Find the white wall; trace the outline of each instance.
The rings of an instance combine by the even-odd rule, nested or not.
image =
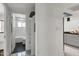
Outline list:
[[[31,20],[29,18],[26,22],[26,39],[27,37],[26,44],[26,50],[30,50],[31,48]]]
[[[32,39],[32,35],[35,34],[32,32],[33,27],[32,29],[33,25],[31,25],[32,20],[34,20],[34,18],[30,18],[29,16],[32,10],[33,12],[35,10],[35,6],[33,4],[33,7],[29,7],[29,8],[25,10],[27,10],[26,13],[26,39],[27,37],[26,44],[26,50],[30,50],[32,48],[33,49],[31,45],[32,40],[31,42]],[[33,45],[33,47],[34,47],[34,46]],[[32,34],[32,33],[33,33],[33,34]]]
[[[79,19],[78,15],[77,15],[70,17],[70,21],[68,22],[67,23],[67,18],[65,16],[64,21],[64,32],[69,32],[76,28],[79,28]]]
[[[57,56],[64,55],[63,48],[63,15],[62,17],[64,10],[65,12],[65,10],[67,6],[65,6],[69,4],[63,5],[65,4],[52,4],[54,3],[50,4],[46,4],[42,3],[44,4],[37,3],[36,6],[36,10],[35,8],[36,14],[35,18],[36,26],[36,35],[35,33],[36,37],[36,42],[35,40],[36,44],[35,48],[36,52],[36,55],[39,56],[52,56],[56,55]]]

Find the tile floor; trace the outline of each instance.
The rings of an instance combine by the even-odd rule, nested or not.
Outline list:
[[[11,56],[26,56],[26,52],[24,51],[22,52],[20,52],[11,54]]]
[[[21,41],[20,43],[16,43],[15,49],[14,50],[11,55],[12,56],[30,56],[31,54],[31,50],[29,50],[25,51],[25,46]],[[26,52],[27,52],[27,53],[26,54]]]

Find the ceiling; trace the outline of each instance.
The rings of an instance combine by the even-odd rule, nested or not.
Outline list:
[[[34,3],[7,3],[7,4],[10,8],[12,11],[12,12],[25,14],[27,10],[27,9],[32,8],[36,7],[35,6]]]
[[[72,6],[71,5],[68,9],[70,13],[75,15],[79,15],[79,3],[73,3]]]
[[[20,13],[25,14],[25,13],[29,11],[26,11],[30,8],[35,8],[35,4],[33,3],[7,3],[7,4],[10,8],[12,11],[12,12],[16,13]],[[68,9],[66,11],[72,14],[77,13],[75,12],[79,11],[79,3],[61,3],[62,7],[63,5],[65,9]],[[78,14],[79,14],[79,13],[78,12]]]

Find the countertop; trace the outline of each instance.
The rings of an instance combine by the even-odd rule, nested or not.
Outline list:
[[[74,33],[68,32],[64,32],[64,34],[70,34],[75,35],[79,35],[79,33]]]

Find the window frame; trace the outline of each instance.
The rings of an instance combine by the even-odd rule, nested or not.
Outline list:
[[[0,33],[4,33],[4,30],[2,31],[2,29],[0,30]],[[2,22],[4,23],[4,20],[0,20]],[[1,25],[1,28],[2,28],[2,25]],[[3,24],[1,23],[1,24]]]

